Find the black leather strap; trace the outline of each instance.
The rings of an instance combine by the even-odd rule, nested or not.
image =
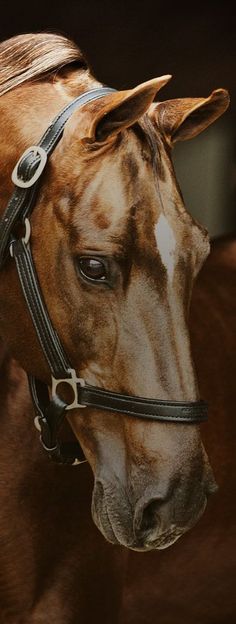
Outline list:
[[[207,403],[201,400],[194,402],[169,401],[147,398],[131,395],[126,395],[87,385],[84,387],[78,386],[78,401],[80,404],[103,410],[107,410],[110,412],[115,412],[150,420],[151,419],[159,421],[191,423],[201,422],[207,420]]]
[[[55,330],[52,325],[43,297],[38,280],[31,252],[30,245],[25,243],[22,239],[11,242],[11,253],[15,260],[19,278],[26,303],[40,343],[52,375],[57,378],[70,376],[69,371],[71,366],[67,359],[62,345]]]
[[[50,399],[47,386],[39,380],[29,374],[28,378],[31,395],[36,415],[35,420],[35,426],[40,432],[40,440],[44,449],[52,460],[58,463],[77,465],[86,461],[83,451],[78,441],[64,443],[59,441],[58,436],[61,426],[65,417],[66,403],[58,397],[54,397],[54,400]]]
[[[30,213],[35,201],[40,179],[40,177],[31,188],[16,188],[8,203],[0,223],[0,268],[2,267],[7,256],[7,251],[9,248],[13,231],[16,223],[23,222],[26,216]],[[65,124],[75,110],[93,100],[98,99],[115,91],[114,89],[106,87],[91,90],[84,93],[74,100],[63,109],[52,122],[37,145],[43,149],[48,158],[55,148],[62,135]],[[40,157],[29,152],[19,163],[18,168],[18,173],[19,179],[26,181],[30,180],[40,162]]]
[[[116,90],[114,89],[106,87],[98,88],[86,92],[81,95],[72,102],[67,105],[58,115],[49,126],[38,144],[46,153],[48,157],[54,150],[62,135],[65,124],[71,116],[75,110],[88,103],[110,94]],[[36,167],[40,160],[39,156],[34,159],[27,157],[19,165],[19,169],[20,177],[27,180],[32,174],[32,169]]]
[[[27,189],[17,188],[14,192],[8,204],[6,209],[0,222],[0,269],[2,268],[7,258],[14,228],[16,224],[22,221],[24,208],[27,204],[27,211],[29,213],[30,207],[33,203],[36,196],[37,184],[31,190]]]

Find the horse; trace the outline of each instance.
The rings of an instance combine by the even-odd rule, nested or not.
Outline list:
[[[200,401],[197,378],[191,351],[188,321],[193,283],[210,251],[207,231],[187,213],[172,165],[171,150],[175,141],[193,138],[226,111],[229,101],[228,92],[219,88],[206,98],[190,98],[153,102],[157,92],[171,79],[168,74],[124,91],[107,90],[95,79],[77,45],[60,35],[41,33],[16,36],[0,45],[1,144],[0,157],[2,231],[8,227],[14,205],[28,195],[30,218],[16,223],[2,258],[0,289],[1,378],[1,520],[1,622],[33,624],[47,620],[56,624],[124,621],[123,601],[130,550],[145,554],[171,546],[200,520],[210,495],[218,488],[200,433],[199,422],[205,418],[204,404]],[[40,408],[34,379],[46,389],[52,407],[45,411],[60,421],[62,438],[78,440],[86,462],[77,467],[49,463],[45,450],[61,459],[59,450],[44,443],[44,428],[50,429],[44,415],[36,418],[44,448],[40,447],[33,425],[35,405]],[[52,335],[59,353],[66,353],[72,365],[70,387],[51,375]],[[28,179],[24,179],[22,152],[25,159],[35,157],[32,169],[37,184],[38,166],[43,176],[36,193],[27,194]],[[84,103],[67,118],[60,136],[54,129],[75,100]],[[55,147],[46,164],[45,150],[37,146],[41,136]],[[30,279],[20,259],[23,249],[32,270]],[[45,338],[39,327],[42,317],[48,330]],[[14,185],[24,188],[21,195],[14,195]],[[25,170],[28,175],[32,163],[27,161]],[[28,388],[27,374],[31,382],[31,395]],[[71,403],[71,387],[76,395]],[[29,241],[33,258],[29,254]]]

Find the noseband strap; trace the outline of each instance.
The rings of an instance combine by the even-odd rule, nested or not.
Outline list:
[[[83,387],[78,386],[78,400],[80,404],[93,407],[111,412],[118,412],[144,419],[171,422],[180,422],[184,423],[205,421],[207,417],[207,405],[203,400],[191,402],[171,401],[145,398],[137,396],[126,395],[105,390],[87,385]]]
[[[38,145],[29,147],[21,157],[13,170],[12,179],[16,188],[6,208],[0,224],[0,269],[4,265],[9,251],[15,262],[23,294],[42,349],[50,369],[52,378],[52,385],[50,393],[47,385],[34,377],[29,375],[29,383],[32,399],[36,414],[35,425],[40,431],[40,439],[44,448],[53,460],[60,463],[76,464],[86,461],[79,443],[65,444],[59,440],[58,434],[67,411],[74,409],[82,409],[87,407],[112,413],[119,413],[138,418],[176,423],[199,423],[207,419],[207,404],[203,401],[166,401],[118,393],[86,384],[84,380],[79,378],[68,359],[60,340],[51,322],[39,283],[30,247],[30,237],[31,233],[29,218],[35,204],[39,182],[48,158],[61,138],[65,124],[73,112],[83,105],[114,92],[114,89],[104,87],[88,91],[77,98],[64,108],[48,128]],[[73,391],[73,399],[71,403],[62,400],[56,391],[61,383],[69,385]],[[14,230],[19,224],[25,226],[25,233],[22,239],[15,238]]]

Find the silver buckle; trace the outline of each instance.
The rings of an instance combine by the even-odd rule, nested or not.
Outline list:
[[[13,170],[11,178],[13,183],[17,186],[21,188],[28,188],[32,186],[36,182],[40,176],[46,164],[47,160],[47,153],[42,147],[33,145],[26,149],[21,156]],[[30,180],[25,181],[18,177],[18,167],[23,158],[32,152],[35,157],[40,155],[40,161],[36,170],[34,174]]]
[[[83,378],[78,378],[74,369],[69,369],[69,373],[71,374],[71,378],[57,379],[52,376],[52,398],[54,398],[57,394],[57,388],[60,383],[65,383],[69,384],[72,388],[74,392],[74,399],[72,403],[66,406],[65,410],[70,410],[78,408],[84,408],[87,406],[78,403],[77,386],[78,383],[81,387],[85,387],[85,382]]]

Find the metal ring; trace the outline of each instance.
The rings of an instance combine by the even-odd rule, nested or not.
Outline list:
[[[31,227],[30,222],[28,218],[25,218],[24,222],[25,226],[25,234],[23,238],[22,237],[23,242],[27,245],[29,241],[31,234]]]
[[[25,228],[25,233],[23,237],[22,236],[22,241],[27,245],[30,239],[31,233],[31,227],[30,222],[28,218],[25,218],[24,222]],[[9,248],[10,255],[13,259],[14,255],[14,250],[13,246],[17,239],[15,239],[11,241]]]

